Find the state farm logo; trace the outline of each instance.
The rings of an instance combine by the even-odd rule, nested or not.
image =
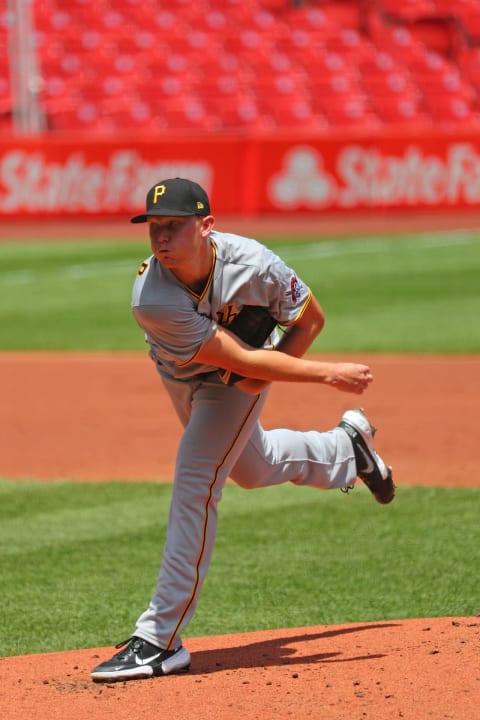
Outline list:
[[[302,205],[308,208],[323,208],[333,203],[337,193],[337,184],[335,178],[325,171],[323,165],[323,158],[314,148],[299,146],[291,150],[286,154],[282,171],[271,179],[268,189],[272,200],[275,204],[287,209],[292,209]]]
[[[296,146],[287,152],[280,172],[272,176],[267,187],[270,200],[275,207],[287,210],[336,208],[350,208],[376,206],[430,206],[463,204],[472,205],[480,203],[480,157],[472,143],[450,143],[436,154],[428,154],[418,145],[403,146],[401,155],[391,155],[374,147],[346,144],[339,148],[336,154],[332,153],[331,171],[327,170],[322,154],[312,146]]]
[[[0,153],[0,213],[31,212],[37,211],[94,214],[136,210],[144,204],[145,188],[157,182],[159,177],[182,176],[195,180],[209,191],[212,184],[212,170],[208,161],[147,161],[134,150],[121,149],[104,152],[105,157],[101,159],[94,157],[95,148],[88,153],[78,150],[66,153],[63,159],[49,157],[48,147],[45,152],[19,148]]]

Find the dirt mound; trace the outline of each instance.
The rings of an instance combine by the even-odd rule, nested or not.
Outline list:
[[[474,720],[478,718],[479,696],[479,618],[442,618],[302,628],[188,640],[188,646],[193,655],[190,674],[130,682],[95,684],[90,680],[89,671],[102,658],[110,656],[111,648],[0,659],[2,716],[11,720],[30,718],[61,720],[111,719],[126,720],[135,717],[164,716],[184,720],[252,720],[279,719],[351,720],[446,719]]]

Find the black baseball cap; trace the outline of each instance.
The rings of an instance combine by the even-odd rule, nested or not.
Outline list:
[[[148,192],[146,198],[146,212],[135,216],[129,220],[133,223],[139,223],[146,222],[148,216],[189,216],[193,215],[206,216],[210,214],[210,205],[208,195],[200,185],[193,181],[182,178],[172,178],[156,183]]]

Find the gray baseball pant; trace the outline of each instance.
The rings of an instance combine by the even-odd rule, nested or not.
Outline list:
[[[210,380],[180,382],[161,376],[184,429],[178,451],[165,546],[156,591],[148,607],[138,619],[134,634],[161,648],[172,649],[181,645],[180,634],[193,615],[212,555],[217,529],[217,507],[228,476],[243,488],[251,489],[289,482],[324,489],[342,488],[355,483],[356,467],[352,445],[345,431],[339,428],[324,432],[313,431],[303,432],[286,429],[264,430],[258,420],[269,390],[257,396],[248,395],[234,386],[224,386],[214,375]]]

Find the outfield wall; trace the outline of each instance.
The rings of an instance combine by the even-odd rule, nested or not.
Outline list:
[[[214,212],[218,214],[257,215],[328,213],[384,209],[408,211],[437,210],[443,212],[480,208],[480,136],[465,129],[460,132],[427,129],[413,133],[384,132],[375,137],[371,134],[303,135],[300,140],[293,134],[188,136],[176,134],[108,137],[73,135],[20,138],[0,138],[0,218],[122,218],[143,208],[146,189],[160,180],[174,176],[188,177],[201,183],[211,195]]]

